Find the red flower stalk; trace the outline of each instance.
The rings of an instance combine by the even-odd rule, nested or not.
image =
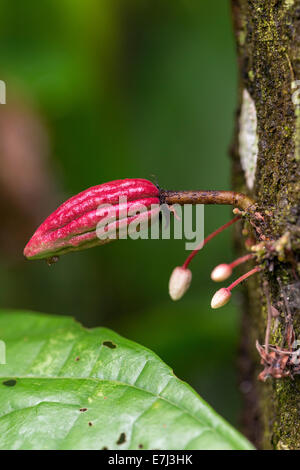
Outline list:
[[[117,233],[115,238],[119,238],[121,232],[126,230],[131,222],[141,215],[128,215],[141,207],[148,209],[142,214],[143,220],[150,220],[152,216],[159,214],[159,208],[151,210],[151,205],[160,205],[159,189],[152,183],[144,179],[125,179],[111,182],[92,187],[69,199],[56,209],[38,228],[24,249],[24,256],[29,259],[36,259],[51,258],[72,251],[77,251],[106,243],[113,239],[107,236],[101,240],[97,235],[97,229],[102,228],[107,235],[112,232]],[[124,202],[120,202],[120,198],[124,198]]]
[[[243,275],[236,280],[228,287],[219,289],[214,295],[211,301],[211,307],[214,309],[219,308],[227,304],[231,297],[231,290],[243,281],[252,275],[258,272],[262,269],[260,266],[256,266],[256,267],[252,269],[248,272]]]
[[[189,255],[183,265],[175,268],[172,273],[169,282],[169,293],[172,300],[179,300],[185,293],[189,288],[192,278],[192,273],[188,267],[191,261],[202,248],[213,238],[228,227],[235,223],[241,217],[237,216],[230,221],[223,225],[206,237],[202,243]]]
[[[184,262],[182,266],[185,270],[187,268],[192,260],[201,249],[212,239],[224,230],[232,225],[240,219],[240,218],[241,217],[237,216],[207,236],[201,244],[194,250],[192,252],[187,258],[185,262]]]

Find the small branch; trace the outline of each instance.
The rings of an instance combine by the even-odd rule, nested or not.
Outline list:
[[[271,327],[272,314],[270,298],[269,292],[268,285],[267,281],[264,281],[264,286],[263,284],[264,292],[267,302],[267,324],[265,336],[265,349],[267,355],[269,352],[270,329]]]
[[[294,333],[293,326],[292,315],[287,297],[285,294],[281,280],[278,275],[277,279],[278,285],[279,283],[282,299],[283,297],[286,312],[285,319],[285,333],[283,339],[283,343],[286,339],[288,346],[288,348],[291,352],[292,348],[292,344],[294,340]]]

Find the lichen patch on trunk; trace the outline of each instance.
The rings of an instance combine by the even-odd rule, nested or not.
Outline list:
[[[246,87],[243,91],[242,102],[239,124],[239,153],[241,161],[241,165],[244,171],[247,185],[250,190],[253,189],[255,179],[255,175],[258,152],[257,120],[257,117],[255,104]]]
[[[295,143],[295,158],[298,162],[300,159],[300,80],[296,80],[291,83],[292,92],[292,100],[294,104],[295,108],[295,114],[296,118],[295,129],[294,139]]]

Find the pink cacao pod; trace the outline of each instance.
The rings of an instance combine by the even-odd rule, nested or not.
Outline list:
[[[57,208],[38,228],[25,247],[24,256],[29,259],[49,259],[71,251],[77,251],[106,243],[113,240],[107,237],[99,239],[97,232],[103,221],[103,233],[115,232],[118,239],[121,232],[126,230],[131,222],[139,217],[148,221],[158,215],[160,202],[159,195],[159,189],[152,183],[144,179],[124,179],[98,185],[90,188],[69,199]],[[138,210],[141,205],[146,209],[141,215],[127,215]],[[155,204],[157,208],[150,208]],[[125,202],[120,202],[121,197]]]

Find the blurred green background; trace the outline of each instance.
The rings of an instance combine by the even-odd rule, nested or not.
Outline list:
[[[172,303],[167,292],[169,275],[174,267],[183,262],[186,256],[183,240],[123,241],[63,257],[51,269],[42,261],[26,262],[21,251],[38,224],[65,199],[90,186],[115,179],[132,177],[155,178],[165,189],[230,189],[230,161],[227,155],[233,129],[237,85],[235,51],[228,1],[176,0],[54,0],[15,2],[2,0],[0,7],[0,79],[7,83],[7,104],[0,107],[0,202],[1,216],[0,245],[1,255],[0,278],[1,308],[20,308],[73,316],[87,326],[104,325],[152,349],[173,368],[176,375],[190,383],[213,407],[236,426],[238,420],[240,404],[235,361],[240,318],[234,302],[216,312],[210,309],[210,299],[217,287],[210,280],[210,271],[216,264],[232,260],[232,246],[230,230],[218,237],[192,262],[193,280],[189,293],[179,303]],[[209,206],[205,210],[205,233],[208,233],[231,218],[230,208]]]

